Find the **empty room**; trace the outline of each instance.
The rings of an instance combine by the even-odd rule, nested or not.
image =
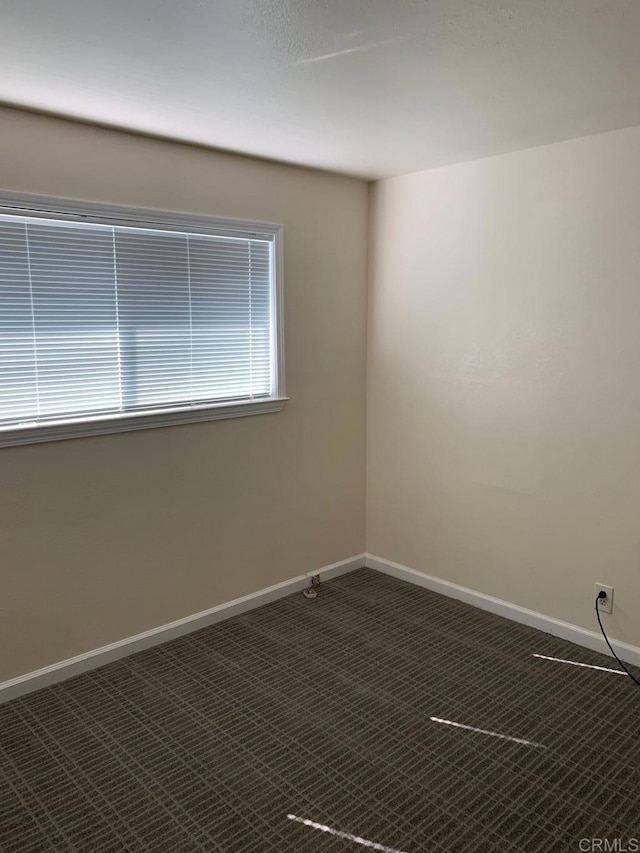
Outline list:
[[[366,853],[632,853],[640,849],[640,7],[634,0],[78,0],[0,0],[0,853]]]

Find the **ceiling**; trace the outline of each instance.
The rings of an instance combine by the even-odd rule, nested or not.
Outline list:
[[[0,0],[0,100],[5,103],[181,140],[355,175],[371,179],[453,163],[640,123],[640,0],[225,0]]]

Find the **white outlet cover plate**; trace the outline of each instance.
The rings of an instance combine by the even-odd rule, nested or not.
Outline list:
[[[598,608],[601,613],[605,613],[612,614],[613,603],[614,587],[602,584],[596,582],[594,589],[594,602],[600,591],[604,591],[606,593],[607,597],[605,601],[599,603]]]

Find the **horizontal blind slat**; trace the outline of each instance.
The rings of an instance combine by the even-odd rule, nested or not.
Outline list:
[[[219,400],[239,400],[270,395],[273,383],[272,242],[267,240],[77,222],[0,214],[0,425],[68,417],[76,419],[128,411],[153,411],[163,406],[207,404]]]

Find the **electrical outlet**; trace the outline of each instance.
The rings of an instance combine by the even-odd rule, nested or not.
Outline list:
[[[614,589],[613,587],[602,584],[596,582],[594,589],[594,602],[600,592],[602,591],[606,594],[606,598],[600,600],[598,606],[599,612],[612,614]]]

